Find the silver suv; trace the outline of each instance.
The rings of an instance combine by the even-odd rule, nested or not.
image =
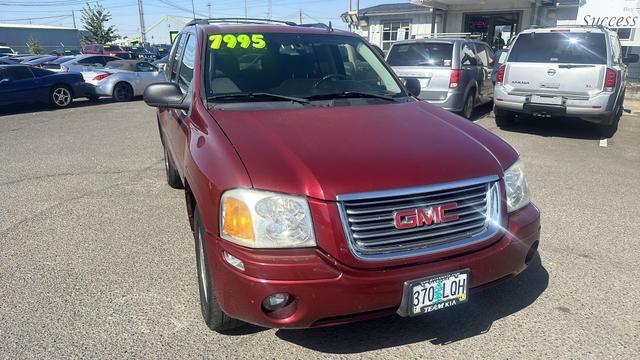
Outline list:
[[[386,60],[400,78],[404,80],[411,79],[417,79],[420,83],[420,98],[447,110],[459,113],[466,118],[471,118],[475,107],[491,101],[493,97],[492,73],[493,69],[493,52],[488,44],[480,41],[468,39],[448,39],[419,39],[400,41],[393,44],[389,51]]]
[[[603,27],[579,26],[530,29],[519,33],[510,49],[506,63],[499,68],[496,80],[494,108],[496,124],[501,127],[511,125],[517,113],[521,113],[544,117],[563,116],[579,117],[587,121],[600,124],[601,136],[610,137],[616,132],[619,120],[622,114],[627,74],[627,67],[624,62],[637,59],[623,59],[620,42],[616,33]]]

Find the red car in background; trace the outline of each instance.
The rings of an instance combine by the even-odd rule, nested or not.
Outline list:
[[[167,81],[146,86],[144,100],[156,108],[168,185],[183,190],[189,222],[193,231],[202,314],[210,329],[223,330],[237,326],[239,320],[268,327],[293,328],[325,326],[396,313],[402,316],[415,316],[474,300],[473,290],[510,278],[524,270],[536,256],[540,233],[539,211],[531,202],[523,165],[518,152],[500,138],[467,120],[416,98],[421,84],[413,78],[403,85],[378,53],[358,35],[336,29],[303,27],[291,23],[267,24],[210,24],[205,20],[193,20],[176,38],[165,73]]]
[[[109,45],[93,44],[89,44],[84,47],[82,51],[83,54],[99,54],[120,57],[118,58],[125,59],[132,59],[132,52],[128,51],[117,45]]]

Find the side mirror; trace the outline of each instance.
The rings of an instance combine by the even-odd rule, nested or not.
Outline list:
[[[408,78],[406,79],[405,80],[405,86],[411,96],[418,97],[421,91],[421,86],[419,80],[414,78]]]
[[[640,60],[640,55],[636,54],[630,54],[623,58],[623,63],[627,64],[636,63]]]
[[[153,107],[165,107],[186,110],[190,109],[190,102],[182,92],[180,88],[177,84],[169,82],[162,82],[148,85],[145,89],[143,94],[143,98],[146,104]]]

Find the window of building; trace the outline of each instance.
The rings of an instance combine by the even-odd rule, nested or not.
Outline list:
[[[630,28],[615,28],[610,30],[616,31],[620,40],[631,40],[632,34],[632,29]]]
[[[390,48],[392,43],[399,40],[409,39],[411,36],[410,29],[411,21],[407,20],[400,20],[396,21],[383,21],[382,24],[382,47],[384,51],[388,51]]]

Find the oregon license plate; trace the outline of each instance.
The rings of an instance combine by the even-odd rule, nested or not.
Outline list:
[[[409,297],[402,302],[409,308],[405,312],[408,316],[413,316],[431,312],[463,303],[468,300],[469,271],[460,271],[427,278],[410,282],[405,285],[405,292],[404,296]]]
[[[532,95],[530,101],[532,103],[544,104],[555,105],[562,105],[563,101],[562,97],[556,97],[544,96]]]

